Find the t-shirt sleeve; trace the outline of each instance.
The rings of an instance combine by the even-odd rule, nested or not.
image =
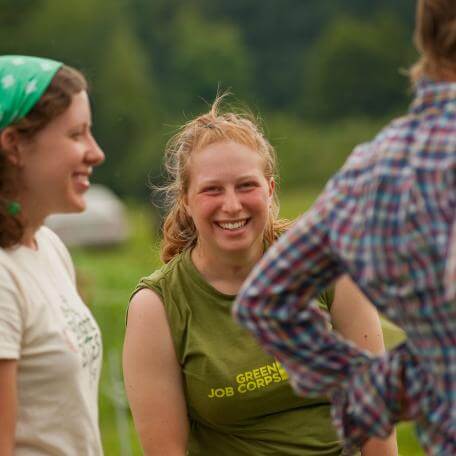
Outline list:
[[[163,277],[162,271],[158,270],[153,273],[147,277],[141,278],[135,289],[133,291],[130,297],[129,301],[141,290],[146,288],[153,290],[163,301],[163,291],[160,282]]]
[[[163,295],[162,290],[159,284],[159,280],[162,275],[160,270],[157,270],[149,276],[141,278],[139,282],[131,294],[129,300],[125,316],[125,326],[128,322],[128,315],[130,303],[133,298],[140,290],[145,289],[150,289],[156,293],[160,297],[163,303]]]
[[[156,271],[147,277],[141,279],[131,296],[130,301],[136,293],[142,289],[150,289],[158,295],[162,302],[168,321],[177,358],[181,366],[184,362],[188,323],[188,310],[184,302],[186,300],[173,299],[172,296],[169,274],[171,274],[171,270],[166,267]],[[128,309],[127,314],[126,318],[128,318]]]
[[[20,355],[23,329],[23,316],[21,310],[21,298],[19,290],[10,273],[0,263],[0,359],[19,359]]]

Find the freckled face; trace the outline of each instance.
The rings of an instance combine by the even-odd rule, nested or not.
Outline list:
[[[264,161],[258,152],[244,145],[230,141],[214,143],[192,154],[189,165],[189,186],[184,202],[187,212],[192,218],[198,233],[198,245],[209,250],[214,254],[245,253],[249,255],[263,249],[263,235],[267,221],[274,187],[274,180],[264,177]]]

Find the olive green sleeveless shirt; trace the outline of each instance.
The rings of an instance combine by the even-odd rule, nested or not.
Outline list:
[[[194,266],[188,250],[148,277],[141,280],[134,293],[143,288],[153,289],[161,298],[166,311],[178,360],[182,368],[186,401],[190,424],[188,455],[193,456],[298,456],[333,456],[341,454],[341,446],[330,420],[330,405],[326,398],[299,398],[293,392],[287,381],[287,374],[280,364],[263,351],[251,336],[233,321],[230,313],[234,296],[223,294],[208,284]]]

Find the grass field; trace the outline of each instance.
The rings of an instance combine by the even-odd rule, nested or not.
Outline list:
[[[131,239],[122,246],[111,249],[96,250],[90,249],[72,249],[72,255],[77,268],[80,287],[86,301],[90,306],[102,330],[104,343],[104,362],[100,390],[100,421],[105,452],[107,456],[122,456],[141,455],[141,450],[132,423],[123,388],[120,362],[124,331],[125,314],[129,296],[141,276],[146,275],[159,266],[157,226],[152,223],[152,213],[145,207],[129,205],[129,216],[131,227]],[[303,211],[312,202],[316,192],[292,192],[282,196],[283,207],[281,212],[284,217],[293,218]],[[423,454],[417,443],[410,425],[406,424],[398,426],[398,438],[401,456],[419,456]],[[384,329],[388,345],[396,344],[402,337],[393,327],[386,323]]]

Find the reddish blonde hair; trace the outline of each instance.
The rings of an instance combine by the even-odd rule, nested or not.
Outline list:
[[[417,48],[421,55],[419,61],[411,68],[410,73],[412,81],[416,82],[421,78],[426,76],[437,80],[456,79],[456,0],[418,0],[416,15],[415,42]]]
[[[168,184],[158,189],[164,192],[168,210],[163,227],[163,239],[161,247],[161,259],[166,263],[178,254],[196,244],[197,234],[195,226],[185,210],[183,203],[183,198],[189,188],[189,160],[193,152],[204,148],[214,143],[226,141],[232,141],[246,146],[258,152],[264,158],[264,174],[266,178],[276,178],[277,168],[276,154],[273,147],[265,137],[258,123],[251,114],[243,112],[220,112],[220,106],[225,95],[218,96],[207,113],[203,114],[183,125],[177,133],[168,142],[165,152],[165,166],[169,179]],[[276,190],[274,190],[273,199],[264,235],[265,242],[271,245],[286,229],[291,222],[283,219],[278,219],[279,205]]]

